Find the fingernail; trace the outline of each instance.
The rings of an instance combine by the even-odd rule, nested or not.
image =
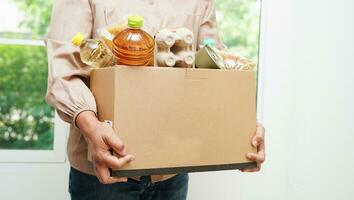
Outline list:
[[[257,145],[257,141],[253,141],[253,146],[256,147],[257,147],[258,143]]]
[[[122,156],[126,155],[126,151],[127,150],[123,149],[119,151],[121,152],[120,153]]]

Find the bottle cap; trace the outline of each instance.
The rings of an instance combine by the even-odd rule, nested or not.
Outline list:
[[[132,28],[141,28],[143,25],[143,17],[139,15],[130,15],[128,18],[128,26]]]
[[[82,42],[85,38],[83,34],[79,32],[72,38],[72,44],[77,45],[75,46],[80,46]]]
[[[214,46],[215,44],[215,40],[214,39],[208,38],[209,39],[204,39],[203,42],[204,47],[205,46],[209,45]]]

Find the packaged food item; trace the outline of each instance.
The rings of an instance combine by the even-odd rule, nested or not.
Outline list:
[[[223,59],[224,64],[224,68],[222,69],[231,69],[240,70],[253,71],[255,66],[255,63],[244,57],[238,54],[234,53],[227,52],[223,51],[220,51],[219,54]]]
[[[125,19],[119,21],[118,23],[110,25],[104,28],[98,29],[97,32],[98,32],[100,37],[104,40],[107,46],[113,50],[113,40],[115,36],[124,30],[128,28],[128,24],[127,20],[128,16],[127,16],[123,18]]]
[[[220,68],[224,68],[224,64],[223,59],[219,54],[219,50],[215,47],[215,40],[211,39],[208,38],[208,39],[203,40],[201,47],[200,45],[200,50],[197,52],[196,57],[196,67],[199,68],[212,68],[216,69]]]
[[[202,43],[199,47],[201,49],[207,46],[214,48],[215,48],[216,42],[215,44],[215,40],[211,38],[206,38],[208,39],[204,39]]]
[[[100,38],[102,38],[107,46],[112,50],[113,50],[113,41],[114,37],[110,32],[109,33],[107,29],[102,29],[98,31],[99,33]]]
[[[204,39],[203,44],[200,48],[200,49],[196,55],[196,67],[199,68],[229,69],[240,70],[247,70],[251,71],[254,69],[255,65],[253,62],[238,54],[229,52],[226,50],[218,50],[215,46],[215,41],[212,39]]]
[[[128,28],[128,22],[127,20],[129,16],[127,16],[123,18],[124,19],[120,21],[116,24],[111,25],[106,28],[106,29],[113,37],[117,35],[124,30]]]
[[[117,63],[115,57],[111,51],[106,45],[104,41],[100,39],[85,39],[84,35],[80,33],[77,33],[72,39],[72,43],[77,46],[80,47],[80,55],[82,62],[94,68],[100,68],[104,67],[113,66]]]
[[[141,29],[143,25],[143,17],[136,15],[132,15],[128,17],[128,28],[122,31],[115,36],[113,40],[113,54],[118,58],[118,63],[122,65],[137,66],[154,66],[154,51],[155,43],[153,38],[146,32]]]
[[[178,67],[189,68],[193,67],[195,60],[195,54],[193,50],[194,37],[193,32],[186,28],[178,28],[176,29],[165,29],[158,31],[155,37],[156,45],[156,60],[158,66],[167,67]]]

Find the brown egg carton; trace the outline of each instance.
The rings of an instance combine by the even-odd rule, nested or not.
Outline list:
[[[158,66],[165,67],[173,67],[190,68],[194,68],[195,58],[194,43],[195,39],[192,31],[186,28],[178,28],[174,29],[164,29],[159,31],[155,36],[155,41],[156,45],[155,52],[155,62]]]

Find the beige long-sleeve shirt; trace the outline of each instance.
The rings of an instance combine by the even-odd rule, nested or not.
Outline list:
[[[223,48],[217,32],[215,10],[213,0],[55,0],[52,13],[52,18],[49,33],[46,40],[49,67],[48,76],[48,86],[46,98],[47,102],[55,108],[63,120],[71,124],[70,135],[68,141],[68,156],[71,166],[83,172],[94,175],[92,165],[87,159],[87,144],[80,131],[75,125],[75,120],[77,115],[84,111],[89,110],[97,113],[97,111],[95,99],[89,88],[89,67],[84,65],[80,59],[79,52],[79,48],[71,44],[71,38],[79,31],[89,38],[99,38],[97,30],[120,21],[129,14],[138,14],[144,16],[144,30],[153,35],[159,30],[163,28],[171,28],[186,27],[193,31],[196,37],[196,48],[205,38],[214,38],[219,48]],[[153,181],[165,180],[173,175],[167,176],[152,176]]]

